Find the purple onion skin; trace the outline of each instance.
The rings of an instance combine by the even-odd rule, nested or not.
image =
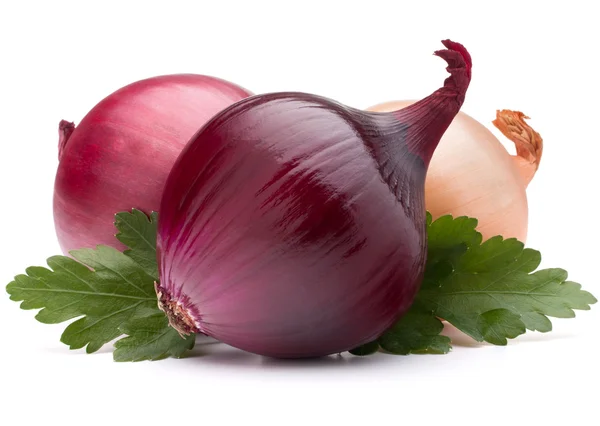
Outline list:
[[[197,130],[216,114],[232,104],[251,95],[248,91],[232,83],[212,77],[192,74],[176,74],[156,77],[136,82],[118,90],[103,100],[88,113],[77,127],[63,120],[59,127],[59,161],[54,190],[54,218],[56,231],[61,248],[66,255],[71,250],[103,244],[123,250],[124,246],[115,239],[114,214],[136,208],[148,213],[158,211],[163,188],[169,172],[178,155]]]
[[[346,351],[377,338],[409,308],[422,281],[426,252],[424,185],[427,166],[437,143],[461,106],[470,76],[470,57],[461,45],[446,41],[448,49],[437,53],[448,61],[451,74],[444,87],[417,104],[393,113],[366,113],[314,95],[295,93],[278,93],[247,98],[220,113],[197,134],[180,155],[169,176],[161,203],[158,236],[158,254],[161,283],[157,290],[159,302],[173,326],[183,333],[199,332],[246,351],[282,359],[322,356]]]

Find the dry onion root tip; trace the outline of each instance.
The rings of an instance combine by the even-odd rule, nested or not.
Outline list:
[[[543,140],[540,134],[528,125],[525,120],[530,118],[520,111],[504,110],[498,110],[496,114],[496,119],[492,122],[496,128],[502,132],[505,136],[515,144],[517,155],[514,156],[515,162],[520,171],[527,187],[539,167],[543,151]]]
[[[192,316],[192,312],[181,303],[171,297],[165,289],[156,282],[155,281],[154,286],[158,301],[158,308],[166,314],[170,326],[176,330],[182,338],[184,338],[193,333],[201,333],[201,332],[196,325],[196,321]]]

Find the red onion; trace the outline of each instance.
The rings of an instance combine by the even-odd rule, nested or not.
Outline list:
[[[245,89],[223,80],[203,75],[182,74],[156,77],[136,82],[118,90],[103,100],[90,111],[77,127],[63,120],[59,126],[59,165],[55,181],[54,200],[54,221],[59,242],[64,254],[71,250],[105,244],[121,250],[125,248],[115,238],[114,213],[136,208],[146,212],[157,211],[166,178],[179,153],[197,130],[222,109],[250,95]]]
[[[470,54],[459,44],[445,40],[446,49],[435,53],[447,61],[450,75],[441,89],[407,108],[389,113],[368,112],[350,108],[325,98],[303,93],[277,93],[252,97],[239,102],[218,114],[198,132],[182,152],[169,175],[161,203],[158,236],[160,284],[156,287],[159,304],[179,333],[204,333],[230,345],[262,355],[287,358],[320,356],[345,351],[375,339],[408,309],[422,280],[426,253],[424,179],[434,149],[462,105],[471,74]]]

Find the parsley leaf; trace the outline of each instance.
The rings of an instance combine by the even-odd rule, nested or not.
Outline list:
[[[449,352],[451,348],[449,337],[440,335],[443,328],[442,322],[430,312],[426,310],[418,304],[413,304],[407,313],[378,339],[381,348],[390,353],[402,355],[406,355],[411,353],[418,354],[445,354]]]
[[[159,278],[156,255],[156,247],[157,229],[158,213],[153,211],[149,217],[141,211],[133,208],[131,212],[123,212],[115,214],[115,225],[119,231],[116,235],[117,239],[129,248],[123,253],[130,257],[148,273],[152,277],[157,281]]]
[[[122,334],[118,327],[134,316],[140,316],[152,311],[156,304],[156,297],[153,293],[153,279],[149,276],[130,258],[113,248],[105,246],[100,246],[95,249],[74,250],[70,253],[74,259],[63,256],[50,257],[47,262],[50,269],[39,267],[31,267],[26,270],[27,275],[18,275],[7,287],[11,300],[22,301],[21,309],[31,309],[42,308],[35,318],[44,323],[58,323],[78,317],[84,316],[67,326],[60,340],[74,350],[85,347],[88,354],[97,351],[105,344]]]
[[[378,340],[374,340],[376,341],[369,342],[351,350],[349,352],[354,355],[361,356],[365,356],[370,355],[378,351],[380,347]]]
[[[437,316],[446,320],[476,340],[497,344],[507,338],[513,338],[528,330],[546,332],[552,330],[548,317],[570,318],[575,316],[574,309],[587,310],[598,301],[589,293],[582,290],[580,284],[567,280],[567,271],[557,268],[536,270],[541,262],[541,255],[538,251],[524,247],[523,243],[513,238],[505,239],[499,236],[491,238],[481,244],[481,234],[475,230],[476,220],[461,217],[451,220],[446,217],[430,223],[429,252],[431,256],[417,300]],[[464,241],[471,241],[460,256],[446,256],[449,250],[464,246]],[[462,238],[457,238],[455,244],[446,236],[456,233],[456,229],[461,229]],[[496,324],[491,331],[488,326],[490,322]],[[488,312],[496,310],[504,310],[493,314]],[[512,312],[511,317],[506,311]]]
[[[115,350],[113,355],[115,361],[129,361],[158,360],[170,356],[178,358],[187,350],[193,348],[195,341],[195,335],[190,335],[182,338],[173,328],[169,326],[167,317],[161,311],[145,318],[137,318],[127,322],[118,329],[129,336],[115,342]]]
[[[393,354],[426,353],[444,354],[451,350],[450,339],[440,334],[443,329],[442,318],[476,340],[501,345],[529,330],[547,332],[553,328],[548,317],[570,318],[575,316],[574,309],[588,310],[597,300],[577,283],[568,280],[566,271],[556,268],[537,270],[541,260],[540,252],[526,248],[516,239],[492,238],[484,242],[476,229],[477,221],[473,218],[444,216],[433,222],[429,213],[427,219],[428,241],[428,260],[421,288],[410,310],[378,339],[350,351],[356,355],[369,355],[381,349]],[[72,251],[73,258],[57,255],[48,259],[48,267],[30,267],[6,287],[12,300],[21,302],[21,309],[40,309],[35,318],[44,323],[59,323],[73,319],[77,319],[67,326],[61,338],[72,349],[85,347],[88,353],[94,352],[110,341],[127,334],[115,343],[114,360],[119,361],[158,360],[169,356],[179,357],[194,346],[195,336],[182,337],[169,325],[166,317],[157,305],[154,283],[157,279],[156,242],[157,213],[147,217],[142,211],[134,210],[116,214],[117,238],[129,248],[123,253],[106,246]]]
[[[439,335],[443,329],[443,325],[440,320],[417,303],[414,303],[407,313],[380,337],[376,340],[349,351],[352,355],[363,356],[370,355],[382,349],[386,352],[399,355],[418,354],[446,354],[451,350],[450,337]]]
[[[524,334],[527,330],[545,332],[552,330],[552,325],[548,317],[570,318],[575,316],[574,309],[587,310],[598,301],[588,292],[582,290],[580,284],[567,280],[567,271],[557,268],[537,270],[542,258],[538,251],[527,248],[514,238],[507,239],[497,236],[482,242],[482,235],[476,231],[477,221],[473,218],[444,216],[433,222],[429,213],[427,220],[428,238],[428,260],[421,288],[410,311],[379,339],[380,346],[389,352],[402,354],[413,353],[440,353],[449,349],[448,340],[441,341],[434,338],[442,331],[442,323],[434,327],[441,317],[476,340],[498,345],[506,345],[508,340]]]
[[[526,332],[525,326],[521,320],[519,315],[512,312],[506,309],[495,309],[490,311],[485,312],[478,317],[478,328],[484,340],[490,343],[498,345],[507,345],[507,338],[514,338]]]
[[[111,247],[99,245],[94,249],[75,250],[70,253],[73,258],[55,255],[47,260],[48,267],[31,267],[26,269],[26,274],[18,275],[6,288],[12,301],[21,301],[21,309],[40,309],[35,318],[42,323],[58,323],[79,318],[67,326],[60,339],[72,349],[86,348],[87,353],[96,352],[105,344],[125,334],[130,335],[116,342],[115,360],[161,359],[167,356],[180,356],[194,345],[194,335],[182,339],[175,329],[168,326],[167,318],[158,307],[154,288],[156,265],[156,228],[157,218],[155,213],[149,218],[137,210],[131,212],[119,213],[116,218],[119,239],[130,247],[124,254]]]

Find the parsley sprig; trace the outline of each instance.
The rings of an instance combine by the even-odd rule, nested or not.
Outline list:
[[[180,356],[194,345],[194,336],[182,339],[175,329],[168,326],[168,319],[158,308],[154,285],[157,278],[156,255],[156,227],[157,217],[154,213],[149,219],[141,210],[116,214],[117,238],[130,247],[124,253],[107,246],[99,246],[94,249],[83,249],[70,252],[72,258],[64,256],[54,256],[46,260],[49,268],[31,267],[26,269],[26,274],[19,275],[6,287],[12,301],[21,301],[21,309],[41,309],[35,317],[39,322],[52,324],[79,318],[67,326],[60,340],[72,349],[86,348],[87,353],[96,352],[104,345],[126,333],[130,336],[117,341],[113,359],[120,361],[156,360],[169,356]]]
[[[441,335],[444,319],[475,340],[500,345],[528,331],[548,332],[553,328],[549,317],[570,318],[575,316],[574,310],[588,310],[597,300],[577,283],[567,280],[567,271],[557,268],[537,270],[541,260],[540,252],[525,247],[518,240],[495,237],[483,242],[481,234],[476,231],[477,221],[473,218],[444,216],[434,221],[429,214],[427,220],[428,244],[428,260],[423,283],[415,301],[407,313],[377,340],[350,351],[356,355],[368,355],[380,350],[396,354],[425,353],[442,354],[451,351],[451,338]],[[154,283],[159,278],[156,257],[157,214],[148,216],[138,210],[116,214],[117,238],[129,248],[123,252],[106,246],[72,251],[71,257],[55,256],[47,260],[48,267],[30,267],[6,286],[12,300],[21,302],[21,309],[40,309],[35,318],[42,323],[59,323],[72,320],[61,336],[61,341],[73,349],[85,348],[90,354],[116,338],[113,356],[116,361],[158,360],[167,357],[181,357],[194,346],[195,336],[181,337],[178,332],[169,326],[167,318],[157,305]]]
[[[497,236],[482,242],[482,235],[476,231],[477,220],[471,218],[444,216],[434,221],[429,214],[427,221],[428,243],[428,259],[424,279],[416,299],[407,314],[376,341],[351,351],[358,354],[362,352],[371,353],[381,348],[385,351],[398,354],[421,353],[448,353],[451,348],[450,339],[440,335],[443,325],[440,319],[444,319],[477,341],[506,346],[508,339],[512,339],[528,331],[550,332],[553,326],[548,317],[571,318],[575,316],[574,310],[590,310],[590,305],[597,302],[596,298],[582,289],[580,284],[567,280],[567,271],[557,268],[536,270],[541,262],[541,254],[513,238],[507,239]]]

